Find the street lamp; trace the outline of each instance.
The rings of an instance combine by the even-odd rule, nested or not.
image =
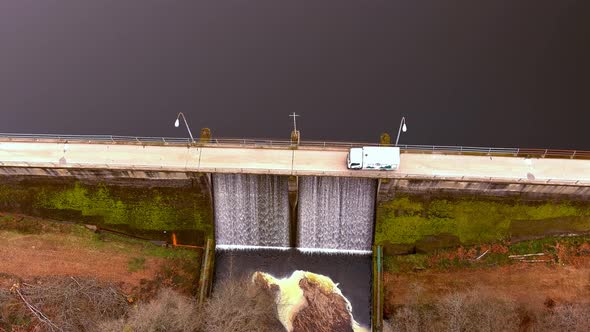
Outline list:
[[[186,127],[190,136],[192,144],[193,143],[195,143],[195,141],[192,134],[185,117],[183,113],[181,112],[179,112],[177,116],[177,118],[174,124],[174,126],[178,128],[180,123],[179,124],[179,119],[181,115],[183,119]]]
[[[400,126],[398,130],[397,138],[396,139],[395,146],[399,145],[398,144],[399,139],[401,132],[401,131],[406,132],[407,131],[406,120],[405,122],[405,117],[402,117],[400,124]]]

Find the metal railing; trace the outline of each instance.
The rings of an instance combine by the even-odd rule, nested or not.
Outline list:
[[[48,141],[94,143],[141,144],[186,145],[194,144],[203,146],[228,145],[247,147],[285,147],[332,148],[346,148],[368,146],[384,146],[377,143],[342,142],[318,141],[301,141],[298,145],[288,140],[252,139],[228,138],[212,138],[204,142],[191,143],[190,138],[166,137],[149,137],[106,135],[75,135],[39,134],[0,133],[0,141]],[[543,149],[521,148],[505,148],[458,146],[415,145],[399,144],[401,152],[469,154],[524,157],[590,159],[590,151],[578,150]]]

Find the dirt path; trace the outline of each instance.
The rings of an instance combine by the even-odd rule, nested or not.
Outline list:
[[[474,290],[498,298],[509,299],[528,306],[539,308],[543,306],[545,301],[550,298],[557,303],[564,302],[590,302],[590,257],[580,257],[574,265],[562,266],[555,264],[550,265],[540,264],[521,263],[493,268],[470,270],[470,269],[446,272],[436,271],[425,271],[409,273],[385,273],[385,286],[388,305],[398,305],[412,302],[416,300],[430,302],[442,295],[454,292],[462,292]]]
[[[114,282],[121,285],[125,289],[130,289],[139,285],[142,279],[153,279],[160,263],[160,259],[154,258],[145,258],[144,268],[135,272],[129,272],[129,262],[131,258],[141,254],[133,252],[125,253],[115,250],[104,249],[98,250],[80,245],[73,244],[69,241],[62,241],[67,235],[48,234],[44,235],[24,235],[0,231],[0,274],[8,275],[26,279],[49,276],[82,276],[93,277],[99,280]]]

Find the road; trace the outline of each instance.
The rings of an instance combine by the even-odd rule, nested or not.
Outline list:
[[[400,169],[396,171],[351,171],[346,168],[347,148],[309,148],[290,149],[286,147],[267,147],[211,146],[195,147],[197,146],[128,144],[41,142],[0,142],[0,167],[53,168],[111,169],[180,172],[204,172],[326,176],[341,176],[383,178],[408,178],[512,182],[543,183],[590,186],[590,160],[562,158],[561,159],[431,153],[402,153]]]

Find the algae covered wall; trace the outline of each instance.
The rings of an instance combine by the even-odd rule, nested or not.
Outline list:
[[[157,239],[165,238],[172,232],[177,232],[187,243],[200,243],[208,236],[212,236],[213,230],[211,197],[207,189],[203,188],[205,181],[192,179],[180,180],[151,180],[123,179],[86,182],[80,179],[59,177],[16,177],[0,177],[0,211],[21,213],[45,218],[85,223],[96,224],[102,227]]]
[[[561,234],[590,232],[590,201],[542,200],[527,200],[515,197],[489,197],[481,195],[421,194],[406,194],[397,194],[394,198],[379,203],[377,210],[375,244],[383,245],[387,254],[402,254],[416,252],[425,252],[439,248],[502,241],[517,241]]]

